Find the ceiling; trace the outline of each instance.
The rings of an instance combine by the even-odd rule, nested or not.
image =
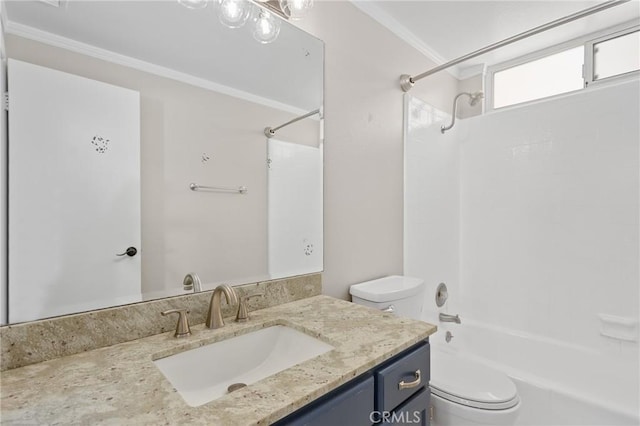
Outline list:
[[[474,0],[470,1],[383,0],[379,1],[353,1],[356,6],[440,64],[535,27],[595,5],[602,1],[581,1],[577,0],[553,1],[510,0],[496,1]],[[526,39],[458,65],[452,72],[459,78],[479,73],[482,64],[495,64],[617,25],[635,20],[640,25],[640,0],[631,1]],[[406,70],[414,75],[427,70]]]
[[[305,110],[315,109],[321,101],[322,73],[322,43],[292,25],[284,24],[278,40],[271,45],[261,45],[253,40],[246,29],[232,30],[219,25],[213,8],[193,11],[180,6],[176,1],[63,1],[58,9],[40,1],[3,1],[9,31],[29,27],[70,39],[245,91]],[[521,32],[599,3],[595,1],[570,0],[560,1],[504,0],[495,1],[475,0],[460,1],[456,0],[352,0],[355,5],[438,63],[442,63]],[[451,70],[454,75],[461,78],[479,73],[483,64],[491,65],[622,23],[635,20],[640,23],[640,0],[632,1],[548,31],[461,64]],[[414,75],[428,70],[424,69],[406,71]]]

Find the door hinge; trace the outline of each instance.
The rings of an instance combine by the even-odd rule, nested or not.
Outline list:
[[[8,92],[4,92],[2,95],[2,107],[5,111],[9,111],[9,94]]]

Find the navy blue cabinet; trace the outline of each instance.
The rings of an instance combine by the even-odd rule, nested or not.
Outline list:
[[[430,375],[429,364],[430,357],[428,344],[423,344],[402,353],[384,366],[376,369],[374,373],[377,385],[375,406],[378,411],[391,411],[428,384]]]
[[[384,426],[390,425],[399,426],[397,425],[410,426],[429,426],[429,419],[430,391],[427,386],[411,397],[401,405],[389,413],[385,413],[385,418],[381,419]]]
[[[428,383],[430,376],[430,360],[428,340],[418,344],[387,361],[277,422],[276,426],[360,426],[376,424],[428,426],[430,398]]]
[[[369,417],[374,410],[374,378],[369,374],[363,381],[359,378],[348,383],[328,394],[277,423],[278,425],[313,426],[345,425],[352,426],[370,426],[372,422]]]

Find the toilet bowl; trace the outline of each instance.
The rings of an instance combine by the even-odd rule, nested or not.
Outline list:
[[[431,422],[432,426],[513,425],[519,413],[520,401],[515,385],[506,374],[439,349],[431,347],[431,372],[430,387],[433,418]],[[422,279],[399,276],[390,276],[350,286],[350,291],[353,302],[407,317],[420,320],[424,301],[425,284]]]
[[[441,426],[494,425],[513,425],[519,413],[520,407],[520,401],[515,384],[503,373],[472,361],[460,358],[453,354],[447,353],[432,347],[431,354],[431,375],[430,384],[433,412],[433,418],[432,425]]]

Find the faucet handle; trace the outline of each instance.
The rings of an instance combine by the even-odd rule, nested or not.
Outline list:
[[[175,313],[179,315],[175,333],[173,337],[179,338],[191,336],[191,332],[189,324],[187,314],[190,312],[186,309],[171,309],[160,313],[164,316]]]
[[[264,293],[258,293],[246,296],[240,298],[239,303],[237,314],[235,321],[238,322],[246,322],[249,318],[249,314],[247,306],[247,301],[252,298],[262,296],[264,296]]]

